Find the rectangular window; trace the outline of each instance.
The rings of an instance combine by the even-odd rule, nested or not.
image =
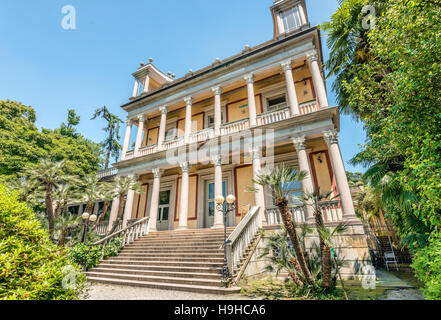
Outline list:
[[[267,98],[267,112],[270,112],[286,108],[286,99],[285,95],[281,95],[275,97]]]
[[[301,20],[300,18],[299,7],[297,6],[288,10],[281,12],[280,16],[283,22],[284,28],[285,33],[298,29],[301,25]]]

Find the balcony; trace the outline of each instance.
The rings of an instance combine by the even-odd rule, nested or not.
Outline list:
[[[286,104],[281,104],[277,110],[257,115],[256,122],[257,126],[263,126],[286,120],[290,118],[290,111]],[[185,141],[183,136],[181,136],[173,139],[164,141],[161,145],[152,145],[141,147],[137,153],[137,157],[147,156],[161,151],[165,151],[180,147],[185,145]],[[250,122],[248,118],[223,124],[220,129],[220,135],[225,136],[237,133],[250,128]],[[216,137],[215,132],[213,128],[207,128],[197,132],[191,133],[189,137],[189,144],[204,142]],[[315,112],[319,110],[318,103],[314,100],[299,105],[299,109],[300,115],[303,115]],[[125,160],[129,160],[135,157],[134,151],[132,150],[126,153]]]

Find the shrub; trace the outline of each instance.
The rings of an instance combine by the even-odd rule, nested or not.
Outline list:
[[[79,264],[87,269],[89,269],[97,266],[102,258],[105,258],[115,256],[120,252],[123,243],[123,239],[121,238],[115,238],[110,241],[106,245],[88,246],[84,244],[79,244],[73,247],[70,252],[69,256],[73,262]]]
[[[66,300],[77,299],[84,292],[85,276],[79,273],[79,266],[70,262],[66,249],[57,246],[50,241],[47,231],[42,228],[40,223],[30,208],[25,204],[19,202],[17,193],[9,190],[4,185],[0,185],[0,299],[41,300]]]
[[[412,266],[415,270],[415,276],[425,283],[425,288],[422,290],[427,299],[432,299],[437,300],[441,299],[441,234],[434,234],[429,239],[429,244],[417,252],[414,257]]]

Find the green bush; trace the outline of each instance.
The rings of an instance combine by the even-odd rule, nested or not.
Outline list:
[[[69,256],[73,262],[78,264],[88,269],[92,268],[98,265],[101,259],[102,253],[102,246],[92,246],[90,247],[86,245],[81,243],[71,248]]]
[[[73,247],[72,248],[69,255],[72,261],[88,269],[95,267],[98,265],[101,259],[118,255],[122,247],[123,242],[123,238],[115,238],[108,242],[104,247],[102,245],[92,246],[88,246],[84,244],[79,244]]]
[[[441,234],[431,235],[429,239],[429,244],[417,252],[414,257],[412,266],[415,270],[415,276],[425,283],[425,287],[423,290],[423,294],[429,299],[437,300],[441,299]]]
[[[66,300],[77,299],[84,292],[85,276],[79,273],[79,266],[72,263],[68,258],[68,253],[66,249],[57,246],[50,241],[47,231],[41,228],[41,224],[27,205],[19,202],[17,193],[7,189],[5,185],[0,185],[0,299],[41,300]]]

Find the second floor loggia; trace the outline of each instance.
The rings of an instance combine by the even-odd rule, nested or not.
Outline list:
[[[135,118],[127,120],[126,133],[122,153],[122,161],[153,154],[161,151],[168,150],[188,144],[202,142],[218,136],[228,135],[251,128],[263,126],[290,118],[312,113],[328,106],[324,81],[318,63],[317,53],[312,52],[303,59],[296,61],[289,60],[284,62],[275,69],[268,69],[246,75],[238,82],[224,84],[214,87],[203,97],[195,97],[190,95],[184,98],[181,105],[162,106],[148,114],[140,114]],[[136,134],[132,127],[137,126]]]

